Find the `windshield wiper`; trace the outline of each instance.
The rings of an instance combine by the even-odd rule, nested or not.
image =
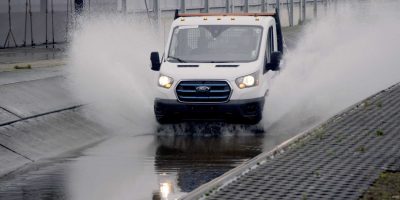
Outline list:
[[[234,61],[209,61],[209,63],[234,63]]]
[[[186,63],[186,61],[182,59],[177,57],[170,56],[166,59],[173,59],[181,63]]]

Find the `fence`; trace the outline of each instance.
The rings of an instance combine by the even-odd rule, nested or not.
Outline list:
[[[77,16],[82,13],[88,14],[96,12],[111,12],[132,15],[143,13],[147,14],[151,21],[160,22],[162,17],[170,17],[177,8],[182,12],[261,12],[272,11],[276,8],[280,10],[281,17],[283,25],[290,26],[303,22],[307,19],[317,16],[321,7],[327,8],[330,3],[337,0],[4,0],[0,2],[0,48],[8,48],[32,46],[43,45],[47,47],[54,47],[55,44],[67,42],[71,24]],[[306,12],[311,9],[313,12]]]

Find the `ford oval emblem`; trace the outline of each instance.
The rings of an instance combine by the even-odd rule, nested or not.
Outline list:
[[[203,93],[208,92],[210,91],[210,87],[206,86],[198,86],[197,88],[196,86],[196,91],[199,92]]]

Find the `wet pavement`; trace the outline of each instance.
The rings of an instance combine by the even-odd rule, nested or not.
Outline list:
[[[117,136],[82,151],[71,152],[56,159],[44,160],[0,178],[0,199],[114,199],[161,199],[166,198],[173,199],[191,191],[197,187],[221,175],[225,172],[239,165],[264,151],[268,151],[292,135],[265,133],[256,133],[250,128],[217,124],[229,129],[230,133],[215,131],[211,134],[205,132],[195,135],[177,134],[166,132],[162,128],[158,134],[137,134],[133,136]]]

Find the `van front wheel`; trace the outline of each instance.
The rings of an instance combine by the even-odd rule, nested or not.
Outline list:
[[[262,119],[262,111],[258,111],[256,115],[249,117],[243,117],[243,123],[245,124],[254,125],[259,123]]]

